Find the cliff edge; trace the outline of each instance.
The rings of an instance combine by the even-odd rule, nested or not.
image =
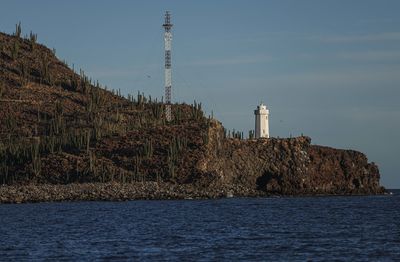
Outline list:
[[[223,135],[223,128],[221,124],[215,121],[211,130],[211,137],[207,152],[207,157],[199,165],[199,169],[209,174],[208,179],[201,179],[197,182],[205,185],[214,186],[225,184],[240,184],[250,188],[260,190],[271,194],[294,195],[323,194],[377,194],[385,191],[379,184],[380,174],[377,166],[373,163],[369,163],[365,155],[357,151],[336,149],[317,145],[311,145],[311,139],[305,136],[293,138],[279,139],[275,138],[246,140],[230,139],[220,140]]]

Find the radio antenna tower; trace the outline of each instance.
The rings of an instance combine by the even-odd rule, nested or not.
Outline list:
[[[165,21],[163,25],[163,26],[165,30],[164,36],[165,50],[165,113],[166,119],[168,122],[172,120],[171,111],[171,95],[172,83],[171,60],[171,54],[172,38],[172,34],[171,29],[173,25],[171,23],[171,15],[169,11],[166,11],[165,16]]]

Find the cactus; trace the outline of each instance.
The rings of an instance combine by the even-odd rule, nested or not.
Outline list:
[[[53,83],[52,78],[50,72],[50,61],[46,54],[42,58],[40,66],[40,84],[46,83],[44,84],[52,85]]]
[[[201,103],[197,104],[196,99],[192,105],[192,112],[191,110],[192,115],[192,119],[197,120],[198,120],[202,117],[203,117],[202,105]]]
[[[19,23],[15,25],[15,31],[14,35],[19,38],[21,37],[22,30],[21,26],[21,22],[19,22]]]
[[[173,119],[175,124],[181,124],[182,122],[182,117],[183,113],[181,108],[180,107],[176,107],[174,111],[172,112],[174,112],[174,116]]]
[[[91,173],[95,173],[95,166],[96,158],[95,154],[91,151],[89,151],[89,169]]]
[[[34,174],[36,177],[40,175],[41,170],[41,166],[40,149],[40,143],[38,140],[37,142],[33,144],[31,150],[32,166],[32,170]]]
[[[176,174],[176,169],[175,165],[173,161],[169,161],[168,164],[168,169],[169,177],[174,178],[175,178]]]
[[[134,169],[135,171],[134,170],[135,180],[138,181],[139,181],[140,175],[140,169],[141,159],[139,155],[136,155],[133,162]]]
[[[86,135],[85,139],[86,138],[85,142],[86,140],[86,153],[89,153],[90,148],[90,144],[91,134],[90,130],[87,130]]]
[[[13,44],[11,51],[11,57],[14,61],[15,60],[18,58],[20,46],[19,47],[19,43],[18,41],[14,41]]]
[[[203,144],[206,145],[208,144],[209,140],[209,134],[210,133],[207,132],[203,133],[202,137],[203,141]]]
[[[5,90],[5,86],[3,81],[1,79],[0,82],[0,99],[1,99]]]
[[[249,139],[254,139],[255,135],[254,134],[254,130],[249,130]]]
[[[152,141],[153,140],[149,139],[145,141],[147,142],[143,145],[143,155],[147,158],[151,158],[153,155],[153,146]]]
[[[31,30],[30,34],[29,43],[30,43],[31,51],[35,51],[34,50],[37,40],[37,34],[33,34]]]
[[[55,118],[51,119],[50,126],[50,135],[55,135],[64,134],[66,129],[66,124],[65,120],[63,116],[63,109],[62,105],[60,101],[56,101],[56,106],[54,110],[54,117]]]
[[[21,86],[25,86],[28,83],[29,79],[29,68],[26,64],[25,62],[21,62],[20,65],[20,82]]]

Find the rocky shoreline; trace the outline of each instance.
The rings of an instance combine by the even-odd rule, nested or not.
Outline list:
[[[270,194],[264,191],[251,189],[238,185],[229,186],[217,188],[196,188],[192,185],[182,185],[167,183],[146,182],[144,183],[128,183],[124,184],[118,183],[90,183],[78,184],[56,185],[44,184],[34,185],[0,186],[0,203],[24,203],[47,202],[80,201],[117,201],[140,200],[157,200],[180,199],[211,199],[235,197],[259,197],[278,196],[275,194]],[[322,194],[318,193],[312,194],[308,193],[302,194],[295,194],[290,196],[317,196],[340,195],[360,195],[385,194],[385,190],[378,192],[353,192]]]
[[[265,195],[265,193],[260,191],[246,189],[240,186],[228,188],[210,189],[197,189],[190,185],[181,185],[169,183],[165,183],[159,184],[154,182],[136,183],[91,183],[58,185],[51,185],[47,184],[33,185],[0,186],[0,203],[15,203],[38,202],[80,201],[124,201],[129,200],[160,199],[203,199],[229,197],[234,195],[241,196],[252,196],[252,197]]]

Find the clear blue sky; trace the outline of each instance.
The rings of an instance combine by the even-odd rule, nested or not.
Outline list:
[[[179,102],[201,101],[208,114],[213,110],[214,114],[229,129],[243,130],[246,134],[253,127],[253,109],[262,100],[269,106],[271,113],[271,132],[273,136],[285,137],[303,134],[312,137],[313,143],[342,148],[359,150],[367,154],[369,160],[378,163],[382,174],[381,183],[388,188],[400,188],[399,164],[400,96],[400,1],[378,0],[314,0],[236,1],[232,0],[172,1],[104,1],[2,0],[0,7],[0,31],[12,33],[16,22],[21,21],[26,35],[31,30],[38,34],[38,41],[56,49],[58,57],[86,71],[89,75],[112,88],[121,89],[123,93],[135,93],[139,90],[155,97],[163,96],[163,14],[166,9],[172,11],[173,33],[173,100]]]

